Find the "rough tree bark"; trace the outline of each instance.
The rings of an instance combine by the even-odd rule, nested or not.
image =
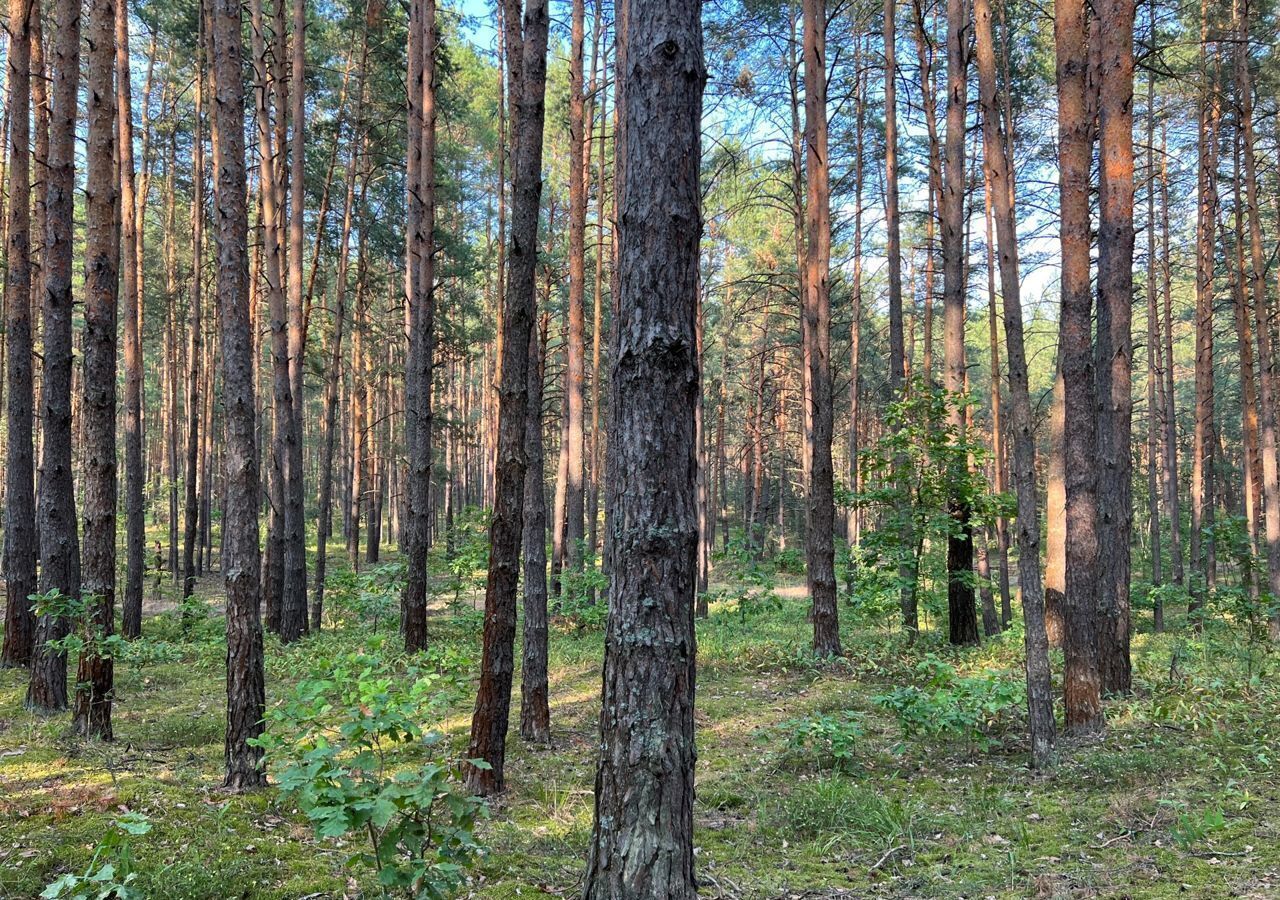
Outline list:
[[[5,295],[5,374],[7,390],[6,422],[7,432],[5,489],[4,568],[6,588],[5,631],[0,667],[26,667],[32,660],[36,622],[28,597],[36,592],[38,543],[34,478],[34,437],[31,305],[32,301],[30,151],[31,32],[32,0],[9,0],[8,84],[9,88],[9,199],[7,245],[7,281]]]
[[[265,703],[262,630],[259,615],[259,487],[255,427],[255,390],[249,303],[247,184],[243,122],[241,7],[239,0],[212,0],[211,31],[215,110],[214,166],[216,171],[215,212],[218,257],[217,280],[223,371],[225,496],[222,563],[226,592],[227,672],[227,722],[225,744],[226,788],[238,791],[264,786],[267,778],[260,765],[261,750],[248,742],[262,734]]]
[[[804,317],[808,326],[811,418],[813,439],[807,500],[807,581],[812,600],[813,650],[819,656],[841,656],[834,564],[834,476],[832,456],[833,406],[830,349],[830,269],[831,235],[827,113],[826,58],[826,8],[824,0],[805,0],[803,49],[805,88],[805,149],[806,161]]]
[[[49,135],[46,217],[47,232],[42,255],[44,282],[43,314],[44,340],[42,397],[43,413],[42,456],[38,504],[41,570],[38,588],[42,594],[54,589],[69,597],[79,597],[81,585],[80,561],[72,467],[72,352],[75,134],[80,67],[81,3],[77,0],[59,0],[55,8],[56,29],[53,44],[53,73]],[[67,708],[66,654],[48,649],[47,642],[65,636],[69,624],[63,619],[44,614],[37,624],[27,706],[48,713]]]
[[[549,318],[544,312],[540,330],[530,329],[529,389],[528,410],[525,428],[525,451],[527,462],[524,489],[523,542],[524,548],[523,635],[520,734],[526,741],[545,743],[550,741],[550,717],[548,699],[548,602],[546,540],[546,507],[544,477],[542,405],[543,399],[544,366]]]
[[[1055,8],[1056,75],[1059,102],[1060,234],[1062,260],[1060,334],[1060,365],[1064,391],[1065,555],[1064,645],[1065,655],[1064,682],[1067,731],[1075,733],[1095,732],[1103,727],[1096,633],[1098,540],[1097,536],[1096,419],[1092,332],[1092,298],[1090,278],[1090,244],[1089,183],[1093,127],[1087,96],[1088,50],[1085,0],[1060,0]]]
[[[193,258],[198,261],[192,272],[188,332],[187,417],[182,586],[183,597],[191,597],[194,591],[199,517],[198,473],[201,445],[201,422],[203,407],[200,391],[201,384],[203,288],[201,274],[204,250],[205,190],[205,165],[203,119],[204,109],[204,79],[202,69],[197,69],[194,89],[193,142],[193,191],[191,207],[192,246]],[[202,34],[205,27],[205,18],[202,3],[200,29]],[[199,60],[200,46],[196,50]]]
[[[135,184],[129,41],[128,3],[116,1],[114,39],[116,72],[116,103],[120,189],[121,260],[124,318],[125,410],[124,414],[126,542],[126,577],[122,608],[121,634],[128,640],[141,636],[141,626],[145,561],[145,514],[142,410],[143,372],[141,335],[142,301],[141,262],[139,253],[140,211]]]
[[[1044,592],[1041,579],[1039,515],[1036,476],[1034,420],[1030,401],[1020,293],[1019,258],[1015,208],[1015,184],[1008,127],[1002,127],[992,31],[990,0],[974,0],[974,16],[980,104],[983,116],[984,167],[993,190],[992,199],[998,244],[1009,378],[1009,430],[1012,437],[1012,473],[1017,499],[1017,532],[1020,585],[1025,626],[1026,674],[1032,766],[1041,770],[1052,765],[1055,733],[1048,641],[1045,626]]]
[[[624,0],[619,7],[618,65],[622,180],[619,184],[619,297],[610,383],[607,489],[606,569],[611,573],[593,829],[584,892],[586,900],[689,900],[695,896],[693,825],[695,635],[693,615],[697,552],[695,412],[698,388],[696,329],[700,232],[700,128],[704,67],[698,0]]]
[[[427,553],[429,545],[430,491],[433,414],[431,392],[434,343],[434,238],[435,217],[436,77],[435,53],[438,37],[435,0],[418,0],[410,55],[417,51],[417,60],[410,60],[409,90],[415,94],[409,110],[410,128],[409,166],[412,173],[406,271],[407,306],[406,397],[406,446],[408,451],[407,518],[404,536],[408,575],[401,599],[401,629],[408,652],[427,649]],[[375,528],[372,512],[370,518],[370,536]]]
[[[1096,378],[1099,416],[1097,445],[1098,479],[1098,513],[1099,665],[1104,693],[1129,694],[1131,683],[1130,642],[1130,549],[1132,526],[1132,331],[1134,223],[1133,83],[1134,79],[1133,33],[1135,14],[1135,0],[1100,0],[1099,17],[1101,44],[1096,81],[1099,87],[1100,220],[1098,239],[1098,292]]]
[[[538,217],[542,185],[541,170],[549,18],[546,0],[529,0],[521,20],[520,0],[504,0],[504,20],[510,92],[515,104],[513,123],[515,138],[513,195],[508,278],[504,306],[495,501],[491,526],[481,674],[473,718],[468,756],[488,762],[490,769],[469,768],[467,784],[474,793],[489,794],[503,790],[503,767],[510,706],[516,615],[516,591],[519,574],[526,461],[523,447],[528,400],[528,350],[534,315]]]
[[[965,390],[965,250],[964,231],[966,186],[965,131],[967,92],[967,49],[968,3],[964,0],[947,0],[947,42],[948,78],[943,181],[939,195],[942,229],[945,389],[956,398]],[[973,644],[979,641],[977,614],[972,573],[974,554],[970,504],[967,498],[953,495],[947,503],[954,522],[947,550],[949,639],[952,644]],[[950,424],[959,436],[964,434],[964,414],[957,404],[949,413]]]
[[[84,307],[82,437],[84,448],[84,501],[83,587],[86,604],[84,628],[92,637],[79,659],[72,725],[77,735],[112,740],[113,657],[96,651],[98,641],[114,634],[117,510],[116,391],[117,367],[116,347],[121,233],[117,226],[117,205],[121,200],[117,175],[115,63],[116,0],[90,0],[87,12],[87,158],[85,213],[85,302]],[[129,79],[127,66],[120,77]]]

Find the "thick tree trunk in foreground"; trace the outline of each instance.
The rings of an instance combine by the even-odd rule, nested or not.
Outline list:
[[[121,236],[116,220],[119,186],[117,175],[115,65],[116,0],[91,0],[88,6],[87,33],[88,104],[85,221],[85,289],[83,354],[84,534],[83,559],[83,588],[87,604],[84,627],[94,638],[79,658],[73,728],[81,736],[112,740],[113,658],[94,651],[96,641],[113,634],[116,581],[116,542],[117,466],[116,443],[117,314]],[[128,80],[128,68],[120,74]]]
[[[56,9],[46,209],[47,234],[43,250],[44,297],[43,301],[44,333],[42,458],[38,510],[41,564],[39,589],[42,594],[56,588],[68,597],[79,597],[81,585],[80,561],[72,467],[72,375],[74,196],[75,134],[80,67],[81,3],[77,0],[59,0]],[[66,636],[68,622],[45,614],[38,621],[27,704],[32,709],[49,712],[67,708],[67,654],[47,649],[46,642]]]
[[[227,674],[227,721],[225,745],[226,787],[238,791],[264,786],[267,777],[260,766],[261,750],[248,743],[262,734],[265,703],[262,630],[259,615],[259,485],[256,447],[254,363],[249,310],[248,236],[242,74],[241,4],[236,0],[212,0],[212,62],[215,86],[214,163],[217,174],[215,201],[218,257],[217,280],[223,367],[225,488],[222,566],[226,589]]]
[[[693,616],[697,550],[695,413],[699,380],[696,335],[701,218],[699,177],[702,94],[705,76],[698,0],[624,0],[619,9],[619,79],[621,178],[619,186],[619,299],[610,384],[607,490],[606,569],[611,572],[594,821],[584,892],[586,900],[688,900],[696,895],[692,831],[693,822],[695,641]]]
[[[528,350],[534,315],[538,219],[541,190],[542,137],[545,108],[546,62],[549,20],[546,0],[528,0],[522,24],[518,0],[506,0],[504,11],[511,93],[516,103],[513,126],[516,138],[509,276],[504,303],[498,445],[494,509],[491,524],[481,674],[472,725],[468,757],[488,762],[490,769],[470,768],[467,785],[478,794],[489,794],[503,790],[503,768],[512,683],[517,591],[523,521],[523,499],[526,464],[524,442],[528,397]]]
[[[830,352],[830,264],[831,238],[826,75],[826,10],[824,0],[806,0],[804,7],[805,133],[806,163],[804,316],[809,340],[810,403],[812,423],[812,452],[807,501],[807,578],[813,606],[813,649],[817,656],[840,656],[841,652],[834,568],[834,476],[832,456],[833,406]]]
[[[1009,415],[1012,440],[1012,473],[1017,499],[1016,523],[1019,561],[1019,577],[1025,626],[1026,676],[1032,768],[1043,769],[1052,765],[1055,736],[1055,727],[1043,589],[1040,566],[1040,526],[1036,478],[1034,421],[1030,402],[1020,294],[1019,259],[1016,226],[1014,176],[1007,131],[1002,128],[992,32],[990,0],[974,0],[976,51],[983,122],[984,165],[992,193],[998,242],[1009,377]]]
[[[28,597],[36,592],[38,543],[34,478],[34,437],[31,305],[32,301],[30,151],[31,34],[28,22],[33,10],[31,0],[9,0],[8,84],[9,88],[9,199],[7,245],[7,283],[5,293],[5,356],[7,449],[5,465],[4,568],[6,587],[5,631],[0,667],[29,666],[33,655],[36,621]]]
[[[1095,393],[1092,336],[1092,298],[1090,278],[1090,245],[1089,184],[1093,121],[1087,97],[1088,56],[1085,0],[1059,0],[1055,13],[1059,115],[1059,144],[1062,274],[1061,278],[1060,363],[1064,389],[1065,555],[1064,623],[1066,727],[1070,733],[1099,731],[1103,726],[1096,632],[1098,563]]]

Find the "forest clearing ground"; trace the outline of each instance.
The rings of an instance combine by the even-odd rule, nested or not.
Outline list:
[[[860,623],[842,601],[846,661],[826,665],[810,657],[803,591],[791,583],[777,606],[744,613],[729,598],[713,603],[711,619],[698,623],[696,842],[703,896],[714,898],[936,897],[1280,897],[1280,704],[1271,673],[1276,661],[1261,648],[1142,633],[1135,642],[1136,698],[1109,704],[1110,730],[1101,741],[1064,746],[1060,767],[1048,777],[1027,770],[1022,709],[992,717],[987,749],[940,738],[907,737],[874,697],[922,680],[915,667],[930,652],[962,672],[1019,671],[1022,639],[1016,630],[974,649],[953,653],[928,632],[910,649],[898,636]],[[71,736],[66,716],[44,719],[23,711],[24,672],[0,671],[0,898],[35,897],[59,872],[84,869],[111,818],[126,808],[150,815],[154,828],[134,841],[143,895],[158,898],[333,898],[375,893],[372,879],[343,865],[352,847],[315,837],[305,819],[270,790],[242,797],[221,793],[223,703],[221,621],[212,613],[183,640],[173,614],[148,617],[144,645],[169,649],[117,665],[116,743],[89,745]],[[550,748],[525,746],[517,736],[519,688],[516,684],[507,771],[508,790],[480,831],[491,850],[462,896],[501,898],[577,895],[591,825],[602,632],[561,626],[552,632],[550,670],[554,743]],[[266,647],[269,704],[302,675],[369,639],[370,629],[345,625],[284,649],[271,637]],[[861,731],[847,766],[791,746],[789,721],[848,711],[860,715]],[[456,606],[432,614],[432,637],[478,658],[477,615]],[[450,708],[443,725],[459,754],[465,747],[471,708],[465,699]],[[213,610],[217,604],[216,578],[201,583]]]

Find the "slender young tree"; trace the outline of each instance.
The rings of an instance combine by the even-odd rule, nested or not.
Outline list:
[[[1018,577],[1024,614],[1028,713],[1033,768],[1044,769],[1052,765],[1055,731],[1048,641],[1045,625],[1044,594],[1040,565],[1040,525],[1036,476],[1036,444],[1029,390],[1020,293],[1019,256],[1015,209],[1015,183],[1007,125],[1002,126],[990,0],[974,0],[975,49],[979,80],[979,98],[983,122],[983,162],[991,189],[997,235],[1009,378],[1009,421],[1012,438],[1012,473],[1017,500],[1016,524],[1019,561]]]
[[[7,280],[5,294],[5,374],[7,390],[6,423],[7,428],[4,531],[4,568],[6,595],[4,639],[0,667],[25,667],[31,663],[34,648],[35,618],[29,597],[37,591],[37,539],[34,477],[33,356],[31,309],[32,300],[30,116],[32,36],[30,27],[33,10],[32,0],[9,0],[9,45],[7,54],[9,95],[6,111],[9,116],[9,203],[7,229]]]
[[[116,447],[117,313],[121,251],[121,230],[117,228],[117,211],[121,202],[116,141],[116,0],[90,0],[86,26],[88,107],[85,224],[85,289],[83,355],[84,528],[83,585],[86,602],[84,629],[102,640],[115,633],[117,463]],[[113,657],[97,650],[98,641],[91,639],[79,659],[72,729],[84,737],[112,740]],[[127,66],[120,77],[130,78]]]
[[[75,135],[80,69],[81,3],[77,0],[58,0],[55,6],[56,25],[53,42],[53,75],[49,129],[46,217],[47,232],[42,253],[44,284],[43,313],[44,342],[42,391],[43,405],[42,461],[38,503],[38,525],[40,537],[40,593],[58,590],[65,596],[78,598],[81,590],[80,555],[72,464],[73,432],[72,428],[73,310],[72,274],[74,229]],[[37,711],[52,712],[67,708],[67,661],[65,652],[49,649],[48,642],[65,636],[69,623],[62,617],[42,615],[37,626],[27,705]]]
[[[611,573],[593,829],[583,896],[588,900],[691,900],[695,895],[693,825],[695,636],[693,619],[697,552],[695,413],[699,380],[696,341],[699,245],[701,234],[700,152],[702,92],[706,77],[698,0],[624,0],[619,7],[618,59],[620,130],[618,320],[610,383],[607,489],[606,569]]]
[[[193,138],[193,190],[190,210],[193,258],[198,262],[193,270],[190,289],[188,340],[188,376],[186,388],[187,435],[184,488],[183,597],[191,597],[194,593],[199,516],[198,473],[202,431],[201,422],[203,407],[201,399],[202,327],[203,288],[201,274],[204,246],[205,194],[205,162],[203,121],[204,105],[204,69],[199,65],[204,43],[200,40],[196,49],[198,64],[194,87]],[[202,36],[205,28],[205,16],[202,2],[199,29]]]
[[[895,399],[900,399],[905,389],[907,368],[903,317],[901,235],[899,207],[898,148],[896,99],[896,0],[885,0],[883,29],[884,59],[885,144],[884,183],[886,228],[890,368],[889,375],[890,389]],[[914,576],[905,560],[899,568],[902,625],[911,639],[918,633],[919,625],[916,593],[909,585]],[[912,540],[908,517],[902,514],[900,540],[903,546],[909,546]]]
[[[515,139],[513,196],[507,289],[504,304],[495,502],[490,529],[490,546],[480,682],[472,722],[469,757],[485,761],[490,768],[470,767],[466,783],[473,792],[484,795],[502,791],[513,670],[517,588],[520,566],[525,470],[524,439],[528,400],[528,354],[535,304],[538,215],[542,185],[541,170],[549,18],[546,0],[527,0],[522,17],[519,0],[506,0],[503,9],[510,96],[515,98],[513,125]]]
[[[224,451],[223,569],[226,594],[227,671],[227,721],[225,745],[226,788],[241,791],[266,785],[260,750],[249,741],[262,735],[265,697],[259,587],[259,486],[255,426],[254,346],[251,339],[248,255],[248,223],[242,79],[242,6],[239,0],[211,0],[211,58],[214,88],[214,146],[216,243],[218,255],[217,288],[223,369]]]
[[[565,449],[566,474],[565,485],[565,568],[571,572],[580,571],[583,561],[585,495],[584,491],[585,453],[584,424],[585,334],[585,243],[587,192],[586,181],[590,163],[589,146],[586,140],[586,109],[584,63],[585,23],[585,0],[572,0],[571,19],[569,153],[569,278],[566,388],[567,441]]]

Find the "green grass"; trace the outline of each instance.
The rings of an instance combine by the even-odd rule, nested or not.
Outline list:
[[[1205,640],[1141,633],[1135,639],[1136,696],[1107,704],[1111,728],[1099,742],[1063,745],[1058,768],[1047,776],[1029,772],[1020,709],[997,722],[985,753],[959,742],[908,740],[873,697],[915,680],[914,666],[926,651],[941,655],[961,673],[1020,672],[1020,639],[1016,632],[969,651],[952,652],[931,632],[909,649],[896,634],[844,616],[847,661],[821,665],[809,655],[804,599],[792,588],[781,606],[744,619],[726,602],[699,624],[698,755],[695,843],[703,895],[712,898],[855,897],[1264,897],[1280,895],[1280,694],[1275,685],[1276,656],[1236,642],[1224,627]],[[23,710],[24,672],[0,671],[0,898],[33,898],[60,872],[83,869],[113,816],[128,808],[151,816],[153,831],[132,841],[143,895],[158,898],[330,898],[378,894],[367,873],[343,865],[352,846],[315,838],[302,816],[270,790],[242,797],[220,791],[224,695],[219,621],[214,614],[186,640],[168,615],[146,620],[148,639],[173,644],[181,658],[142,666],[118,664],[114,744],[83,743],[70,735],[67,715],[43,720]],[[463,895],[490,898],[576,895],[590,832],[602,635],[599,631],[554,630],[550,671],[555,742],[551,748],[525,747],[517,737],[518,683],[508,755],[508,791],[481,830],[489,852]],[[810,714],[858,712],[864,733],[847,774],[789,749],[778,724]],[[267,640],[269,703],[312,667],[369,639],[370,631],[345,625],[286,648]],[[434,640],[478,660],[477,618],[441,612],[431,619]],[[464,750],[471,708],[465,700],[449,708],[443,724],[457,753]],[[1218,810],[1226,825],[1206,831],[1197,825]]]

